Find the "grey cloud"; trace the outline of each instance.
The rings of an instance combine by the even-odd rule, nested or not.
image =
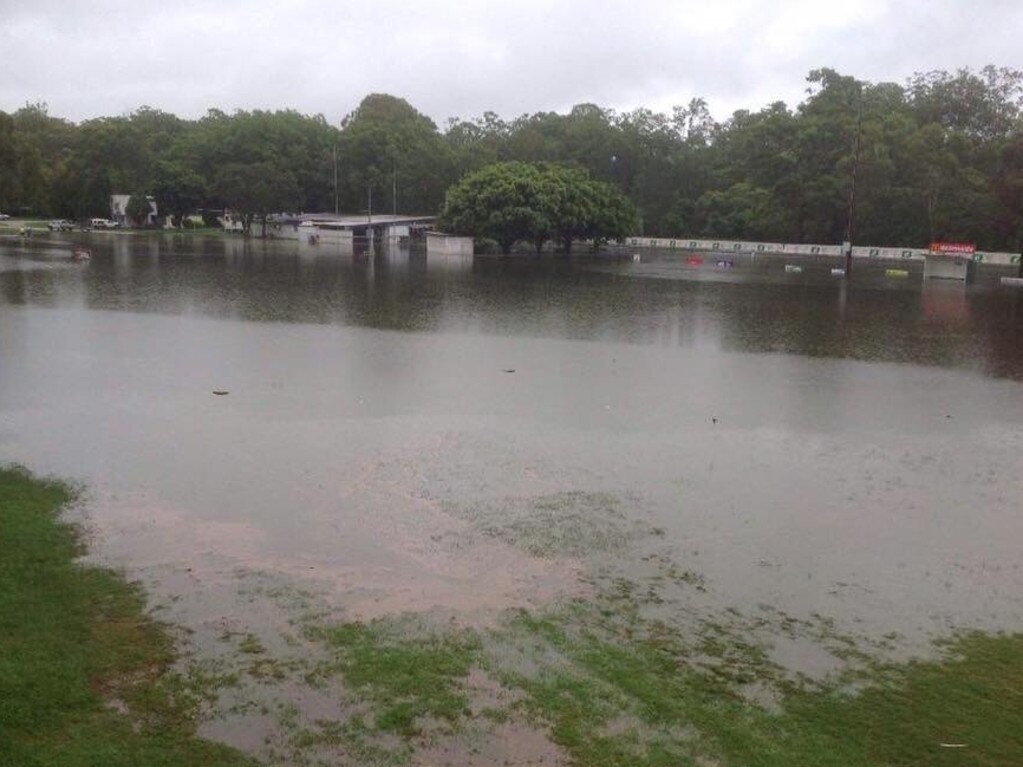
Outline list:
[[[441,124],[450,116],[472,117],[488,109],[510,117],[525,112],[565,108],[585,100],[621,110],[643,105],[664,109],[698,95],[706,97],[719,119],[737,108],[757,108],[779,98],[793,105],[802,99],[806,72],[827,65],[864,79],[901,81],[916,70],[984,65],[1021,66],[1017,35],[1023,27],[1023,4],[998,0],[918,2],[887,0],[834,3],[805,1],[723,0],[716,2],[465,2],[330,2],[323,0],[224,2],[12,2],[0,0],[0,109],[13,110],[28,101],[45,100],[53,113],[77,120],[129,111],[143,103],[194,118],[209,108],[293,108],[338,120],[370,92],[383,91],[404,97]]]

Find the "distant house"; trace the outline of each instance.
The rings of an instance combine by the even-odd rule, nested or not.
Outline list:
[[[111,219],[125,227],[144,227],[158,225],[158,211],[155,199],[151,196],[146,196],[151,210],[144,220],[137,219],[129,217],[126,212],[131,195],[125,194],[113,194],[110,199]]]

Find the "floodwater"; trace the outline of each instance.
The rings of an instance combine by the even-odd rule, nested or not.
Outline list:
[[[347,252],[295,243],[244,243],[238,238],[94,234],[92,262],[72,265],[66,239],[0,243],[0,459],[87,482],[84,513],[97,557],[143,580],[171,617],[198,632],[249,631],[285,618],[254,598],[284,584],[353,620],[411,611],[440,611],[482,623],[508,607],[540,607],[565,595],[587,595],[594,571],[667,555],[704,585],[686,608],[772,609],[793,616],[826,616],[851,631],[926,637],[965,627],[1023,630],[1023,291],[1000,288],[987,277],[970,286],[885,277],[883,265],[859,268],[848,285],[811,260],[801,274],[785,274],[783,263],[694,268],[677,255],[644,253],[642,259],[433,259],[416,249]],[[777,659],[796,668],[814,664],[813,650],[777,642]]]

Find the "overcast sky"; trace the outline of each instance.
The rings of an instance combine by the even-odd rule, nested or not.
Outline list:
[[[402,96],[442,126],[449,116],[474,117],[490,109],[505,117],[592,102],[623,111],[640,105],[664,110],[703,95],[719,120],[739,108],[756,109],[779,98],[794,106],[803,98],[807,71],[826,65],[862,79],[903,82],[913,71],[994,65],[1023,69],[1023,0],[702,0],[607,2],[600,0],[495,1],[399,0],[219,0],[127,0],[0,0],[0,110],[13,111],[28,102],[47,101],[50,113],[75,120],[126,113],[144,104],[194,118],[213,106],[224,110],[293,108],[305,113],[321,113],[335,123],[371,91]]]

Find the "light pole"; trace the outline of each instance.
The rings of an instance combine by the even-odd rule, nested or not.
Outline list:
[[[859,164],[861,141],[862,113],[862,91],[861,91],[858,106],[856,135],[853,166],[849,198],[846,237],[844,245],[845,253],[845,273],[847,278],[851,273],[852,261],[852,245],[854,218],[855,195],[856,191],[857,173]]]
[[[338,169],[337,147],[336,143],[333,148],[333,171],[334,193],[334,208],[335,216],[339,218],[339,202]]]

